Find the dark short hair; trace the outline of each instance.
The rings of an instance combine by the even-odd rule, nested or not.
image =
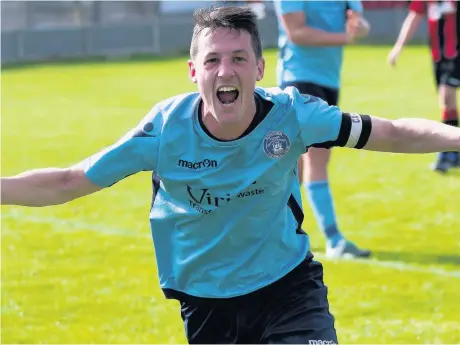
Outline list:
[[[257,59],[262,58],[262,46],[257,21],[257,15],[248,7],[243,7],[226,6],[222,7],[214,7],[196,10],[194,14],[195,22],[190,49],[190,55],[193,60],[196,56],[198,51],[198,40],[201,33],[204,29],[210,29],[211,32],[219,28],[226,28],[230,30],[235,30],[239,32],[243,30],[250,34],[252,39],[252,44],[255,55]]]

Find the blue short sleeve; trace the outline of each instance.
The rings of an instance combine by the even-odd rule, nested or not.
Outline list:
[[[141,171],[155,171],[158,158],[159,144],[161,135],[162,119],[159,107],[154,107],[150,113],[133,129],[123,136],[119,141],[96,154],[86,159],[83,163],[86,176],[95,184],[101,187],[108,187],[125,178]]]
[[[300,127],[301,131],[301,135],[306,147],[315,146],[322,146],[327,147],[334,146],[338,146],[339,135],[341,131],[343,115],[340,109],[335,106],[329,106],[326,102],[319,98],[313,96],[300,94],[296,88],[292,89],[293,104]]]
[[[361,1],[347,1],[348,8],[354,11],[362,13],[363,12],[363,8],[362,3]]]

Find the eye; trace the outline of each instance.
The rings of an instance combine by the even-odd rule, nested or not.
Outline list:
[[[215,63],[219,60],[216,58],[209,58],[211,59],[207,59],[205,62],[205,64],[211,63]]]
[[[246,59],[242,57],[234,57],[234,61],[237,62],[241,62],[246,61]]]

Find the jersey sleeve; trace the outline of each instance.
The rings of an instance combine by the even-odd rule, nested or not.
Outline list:
[[[275,5],[278,9],[280,15],[284,15],[290,13],[296,12],[300,12],[304,10],[304,6],[302,1],[295,1],[277,0],[279,1],[275,1]]]
[[[357,114],[345,113],[335,106],[329,106],[326,102],[319,98],[308,95],[301,95],[296,89],[293,94],[294,99],[293,104],[296,110],[296,114],[300,127],[300,134],[305,144],[306,150],[310,147],[326,148],[330,148],[335,146],[355,148],[360,149],[364,147],[368,140],[372,129],[372,125],[370,116]]]
[[[347,9],[350,9],[354,11],[362,13],[363,11],[363,6],[361,1],[346,1]]]
[[[409,6],[409,10],[415,12],[419,14],[425,14],[425,5],[424,1],[418,0],[413,0],[415,1],[411,1]]]
[[[95,184],[101,187],[108,187],[125,178],[141,171],[155,171],[158,158],[159,144],[161,136],[162,118],[161,113],[157,105],[149,113],[138,125],[126,134],[117,142],[83,161],[86,176]]]

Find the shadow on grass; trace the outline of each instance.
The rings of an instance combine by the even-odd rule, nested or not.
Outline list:
[[[423,253],[399,252],[395,252],[373,251],[373,258],[382,261],[398,261],[408,263],[418,264],[425,265],[432,264],[451,265],[455,265],[460,266],[460,255],[446,255],[434,253]]]
[[[425,253],[419,252],[415,253],[409,252],[402,252],[380,251],[373,251],[371,247],[372,253],[371,260],[377,260],[383,262],[399,262],[408,264],[427,265],[431,265],[435,264],[442,265],[449,265],[460,266],[460,255],[447,255],[435,253]],[[312,247],[312,253],[319,253],[323,254],[325,251],[325,249],[321,247]]]
[[[450,169],[446,174],[446,176],[451,176],[460,177],[460,168],[452,168],[454,169]]]

